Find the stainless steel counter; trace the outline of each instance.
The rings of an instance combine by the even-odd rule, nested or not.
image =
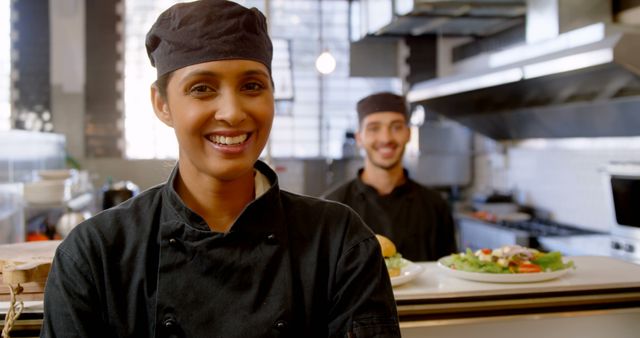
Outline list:
[[[404,337],[445,336],[492,337],[631,337],[640,330],[640,266],[613,258],[596,256],[569,257],[575,262],[576,269],[566,275],[554,280],[532,283],[491,283],[462,280],[448,275],[433,262],[420,263],[426,270],[415,280],[394,289]],[[599,323],[595,328],[591,323]]]

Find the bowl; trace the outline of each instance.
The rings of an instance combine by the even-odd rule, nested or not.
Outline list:
[[[60,218],[56,224],[56,232],[63,238],[67,237],[67,236],[75,226],[87,219],[90,215],[87,213],[77,212],[68,212],[63,214]]]
[[[75,170],[71,169],[59,169],[57,170],[41,170],[37,171],[37,174],[41,179],[46,180],[64,180],[70,178],[74,175]]]
[[[70,180],[40,180],[24,184],[24,198],[28,203],[37,204],[59,204],[64,202],[70,198]]]

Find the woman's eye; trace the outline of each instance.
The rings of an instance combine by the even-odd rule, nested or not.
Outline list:
[[[255,82],[250,82],[243,85],[243,87],[244,90],[252,91],[256,91],[264,89],[264,87],[261,83]]]
[[[206,85],[202,84],[200,84],[198,85],[192,86],[189,91],[191,93],[201,94],[202,93],[213,92],[214,90],[210,87]]]

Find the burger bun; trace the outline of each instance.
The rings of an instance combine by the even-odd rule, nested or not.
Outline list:
[[[396,248],[393,242],[388,238],[384,236],[377,234],[376,233],[376,237],[379,242],[380,245],[382,250],[382,254],[385,258],[394,256],[397,253]]]

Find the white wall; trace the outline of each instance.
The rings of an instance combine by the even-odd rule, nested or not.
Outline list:
[[[610,161],[629,161],[640,162],[640,137],[632,138],[611,138],[535,140],[509,144],[494,144],[480,149],[475,158],[474,191],[487,191],[493,188],[501,190],[512,190],[520,203],[537,207],[550,211],[553,219],[560,222],[597,230],[607,231],[614,223],[613,214],[608,205],[604,169]],[[484,144],[492,144],[485,139]]]

